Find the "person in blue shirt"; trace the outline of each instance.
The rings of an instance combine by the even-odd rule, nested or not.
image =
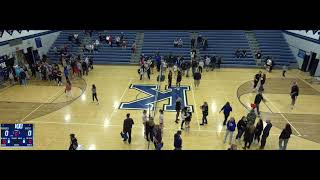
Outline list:
[[[157,71],[159,72],[160,71],[161,61],[161,57],[158,53],[155,57],[156,62],[157,66]]]
[[[224,143],[226,143],[226,140],[229,134],[230,134],[229,144],[231,145],[232,141],[233,134],[236,128],[236,123],[234,118],[232,116],[227,123],[227,127],[226,132],[224,139]]]
[[[229,102],[227,102],[222,108],[219,113],[223,110],[225,118],[223,124],[224,125],[226,125],[226,123],[231,111],[232,111],[232,107],[231,107]]]

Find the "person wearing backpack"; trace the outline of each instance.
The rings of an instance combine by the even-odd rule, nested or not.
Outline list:
[[[224,139],[224,143],[226,143],[226,140],[229,134],[230,134],[230,138],[229,142],[230,146],[232,144],[232,140],[233,134],[235,130],[236,126],[235,120],[232,116],[228,122],[227,121],[227,126],[226,133]]]

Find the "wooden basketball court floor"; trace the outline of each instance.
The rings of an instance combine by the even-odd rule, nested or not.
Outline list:
[[[137,72],[137,66],[96,66],[87,76],[73,81],[72,98],[67,98],[64,93],[64,86],[56,86],[48,82],[32,81],[25,87],[17,85],[0,89],[0,123],[34,123],[34,148],[0,148],[0,150],[13,149],[54,150],[61,150],[68,149],[69,143],[69,134],[74,133],[84,150],[141,150],[154,149],[154,147],[145,140],[143,134],[143,127],[141,118],[142,110],[123,110],[118,108],[121,102],[127,102],[147,96],[134,89],[128,87],[133,84],[157,84],[156,80],[157,72],[152,75],[150,81],[146,77],[140,81]],[[246,115],[248,106],[254,100],[255,94],[251,89],[253,77],[259,69],[246,69],[222,68],[222,69],[203,73],[199,89],[194,87],[192,77],[182,79],[182,85],[190,86],[190,91],[187,92],[188,104],[194,106],[194,111],[190,131],[182,131],[183,149],[188,150],[225,150],[230,146],[223,143],[225,129],[222,125],[223,113],[219,113],[222,106],[229,100],[233,108],[231,115],[238,121],[242,116]],[[275,70],[271,73],[267,73],[267,78],[264,95],[267,101],[261,104],[262,120],[270,119],[273,125],[265,149],[270,150],[278,150],[278,136],[287,122],[292,125],[294,135],[289,139],[288,150],[305,150],[320,149],[320,113],[318,105],[320,101],[320,86],[309,83],[305,80],[310,78],[308,75],[297,70],[289,70],[286,79],[281,79],[281,70]],[[165,112],[164,116],[163,149],[168,150],[173,149],[173,136],[180,126],[175,123],[175,112]],[[130,113],[135,123],[133,128],[131,145],[124,143],[119,136],[126,113]],[[301,90],[296,106],[292,111],[289,107],[290,101],[289,93],[290,89],[290,83],[294,80],[298,81]],[[200,107],[204,101],[208,102],[209,108],[208,125],[204,126],[199,125],[202,115]],[[92,103],[91,90],[92,83],[96,85],[100,104]],[[157,103],[157,111],[169,100]],[[161,91],[167,84],[167,78],[161,85]],[[251,150],[258,149],[258,145],[253,143]],[[155,123],[159,122],[159,113],[156,113]],[[243,142],[239,142],[237,149],[241,149]]]

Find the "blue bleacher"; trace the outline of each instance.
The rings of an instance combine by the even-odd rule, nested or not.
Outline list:
[[[200,56],[208,55],[212,56],[213,55],[222,56],[222,62],[221,67],[255,67],[256,64],[251,51],[244,31],[240,30],[202,30],[197,32],[200,36],[201,34],[203,38],[208,38],[208,47],[205,51],[200,47]],[[238,48],[247,50],[247,58],[235,58],[235,52]]]
[[[209,55],[215,55],[222,56],[222,67],[257,67],[251,51],[244,30],[202,30],[197,33],[208,39],[208,48],[204,51],[200,47],[200,56]],[[170,54],[177,55],[182,55],[186,60],[190,60],[190,51],[191,45],[190,36],[190,32],[186,30],[148,30],[144,32],[144,40],[142,46],[142,53],[147,56],[154,55],[157,51],[162,56]],[[278,30],[255,30],[257,40],[263,56],[272,56],[277,66],[285,65],[290,66],[296,65],[296,61],[286,41],[283,36],[282,31]],[[126,49],[118,47],[110,47],[104,43],[100,45],[99,50],[100,51],[92,55],[95,64],[129,64],[131,57],[131,46],[136,37],[136,31],[126,30],[111,30],[103,35],[111,34],[114,40],[122,31],[127,39],[128,44]],[[47,54],[49,58],[52,62],[58,62],[59,56],[53,52],[53,47],[63,47],[65,43],[71,47],[69,50],[72,54],[78,55],[80,51],[79,46],[68,41],[68,34],[78,33],[81,40],[86,36],[82,30],[66,30],[61,32],[56,40]],[[247,50],[247,58],[235,58],[235,52],[238,48]],[[182,38],[183,42],[183,48],[173,48],[173,40],[177,38]],[[101,32],[97,31],[94,31],[92,41],[96,40]],[[86,51],[85,55],[90,55]]]
[[[159,52],[160,56],[164,56],[169,54],[176,55],[181,55],[183,56],[185,60],[190,60],[190,46],[191,48],[190,33],[187,31],[179,31],[165,30],[167,31],[161,30],[155,30],[153,31],[144,31],[144,43],[142,49],[142,53],[146,56],[154,56],[155,52]],[[181,48],[177,48],[173,47],[173,41],[177,38],[181,38],[183,42],[183,47]]]
[[[84,53],[85,57],[87,55],[93,57],[94,64],[129,64],[131,57],[131,46],[136,37],[136,32],[134,31],[111,30],[103,35],[111,35],[114,43],[112,48],[104,42],[102,44],[100,41],[100,46],[98,49],[99,51],[92,54],[88,52]],[[63,47],[64,44],[68,44],[71,48],[69,51],[73,54],[77,55],[80,51],[79,46],[72,43],[68,41],[68,35],[76,32],[79,34],[79,38],[82,39],[85,35],[83,31],[77,30],[72,31],[71,29],[66,31],[62,31],[52,46],[48,53],[49,59],[53,62],[58,62],[59,58],[53,51],[53,47]],[[121,35],[121,32],[123,32],[125,37],[127,40],[127,48],[116,47],[115,41],[115,37]],[[97,39],[99,39],[99,34],[103,32],[94,31],[91,38],[93,43]]]
[[[272,57],[275,62],[276,67],[280,67],[284,65],[289,66],[295,66],[297,62],[296,61],[295,57],[294,57],[290,48],[283,35],[281,30],[255,30],[256,38],[258,42],[263,57],[270,56]]]

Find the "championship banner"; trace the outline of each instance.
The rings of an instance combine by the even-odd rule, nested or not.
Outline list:
[[[4,30],[0,30],[0,38],[1,38],[4,32]]]
[[[15,30],[6,30],[8,34],[12,35],[14,31]]]
[[[306,37],[311,38],[316,40],[320,40],[320,31],[318,30],[286,30],[289,32],[300,35]]]

